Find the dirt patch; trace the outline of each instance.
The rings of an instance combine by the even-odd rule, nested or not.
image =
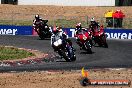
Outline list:
[[[15,15],[13,16],[16,16],[14,19],[18,19],[17,18],[17,15],[20,15],[19,19],[21,19],[22,17],[22,19],[26,18],[30,19],[34,17],[34,16],[30,14],[42,14],[42,17],[50,19],[52,18],[52,19],[57,17],[59,18],[64,16],[65,17],[71,17],[75,16],[80,17],[84,16],[93,17],[93,16],[97,18],[102,17],[104,17],[104,13],[110,10],[114,10],[114,11],[118,9],[122,10],[126,16],[126,18],[132,18],[132,11],[129,9],[132,9],[132,6],[122,7],[94,7],[78,6],[52,6],[36,5],[32,5],[34,6],[30,5],[31,6],[26,5],[0,5],[0,10],[1,14],[4,13],[18,13]],[[7,15],[13,15],[11,14],[5,14],[1,17],[4,18],[9,16]]]
[[[29,49],[23,48],[18,48],[18,49],[24,50],[28,52],[32,53],[36,56],[30,56],[26,58],[18,59],[8,60],[4,60],[0,61],[0,66],[14,66],[14,67],[22,65],[21,66],[23,65],[24,67],[24,65],[35,64],[40,64],[48,62],[54,62],[56,60],[57,56],[53,53],[52,54],[50,53],[44,53],[40,51],[36,50]],[[4,46],[7,47],[11,47],[16,48],[18,47],[8,46]]]
[[[35,14],[40,14],[41,18],[49,20],[48,24],[50,25],[48,26],[58,25],[56,26],[71,27],[75,27],[75,24],[79,22],[83,23],[82,24],[82,26],[88,26],[89,23],[91,18],[94,17],[98,22],[99,20],[100,24],[107,25],[106,22],[106,18],[104,16],[106,11],[107,13],[110,9],[111,10],[115,11],[119,9],[125,14],[125,19],[124,17],[123,22],[122,24],[124,28],[131,28],[132,16],[132,11],[129,10],[132,9],[132,6],[110,7],[97,7],[79,6],[54,6],[36,5],[0,5],[0,24],[5,25],[32,25],[32,22],[34,18]]]
[[[81,71],[63,71],[53,72],[41,71],[39,72],[29,72],[13,73],[0,73],[0,88],[82,88],[79,81],[80,80],[82,76],[81,75]],[[124,79],[131,80],[132,82],[132,70],[130,69],[126,69],[122,70],[88,70],[89,74],[89,78],[92,79]],[[85,88],[112,88],[131,88],[132,86],[128,87],[130,86],[90,86]]]

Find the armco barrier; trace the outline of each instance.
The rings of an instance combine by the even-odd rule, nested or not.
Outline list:
[[[0,26],[0,34],[5,35],[37,35],[37,33],[36,32],[32,30],[32,26]],[[132,39],[132,29],[105,29],[105,32],[107,36],[107,38],[122,39]],[[63,32],[64,30],[68,35],[70,37],[74,37],[75,28],[63,28]]]
[[[0,28],[0,34],[3,35],[32,35],[32,27],[30,26],[10,26],[4,25],[6,26],[1,25]]]

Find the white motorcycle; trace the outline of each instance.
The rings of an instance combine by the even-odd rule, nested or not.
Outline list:
[[[68,42],[68,41],[60,39],[59,39],[53,43],[54,50],[55,49],[58,53],[58,54],[68,62],[75,61],[76,60],[76,56],[73,48]]]

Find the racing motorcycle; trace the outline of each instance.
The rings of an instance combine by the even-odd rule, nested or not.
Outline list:
[[[60,39],[56,40],[53,44],[54,49],[55,49],[61,57],[62,58],[63,58],[68,62],[75,61],[76,60],[76,56],[73,48],[69,43],[67,40]]]
[[[76,35],[75,36],[78,42],[79,41],[78,43],[80,47],[81,46],[83,47],[81,48],[89,53],[92,53],[92,48],[91,50],[92,46],[92,41],[89,31],[88,31],[84,29],[83,29],[79,31],[78,31]]]
[[[51,34],[51,30],[47,24],[48,20],[42,20],[42,22],[36,22],[36,28],[35,28],[37,33],[42,40],[46,38],[50,38],[52,33]]]
[[[94,31],[93,33],[91,30],[92,38],[92,43],[95,47],[96,43],[101,47],[109,48],[108,47],[108,45],[106,41],[106,37],[103,26],[100,26],[100,29],[95,28],[97,29],[93,29]],[[94,27],[90,27],[92,28]]]

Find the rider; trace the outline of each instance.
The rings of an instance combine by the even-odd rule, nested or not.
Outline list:
[[[96,27],[99,31],[99,28],[100,26],[98,21],[97,23],[93,17],[90,21],[91,23],[89,26],[89,27],[92,31],[94,34]]]
[[[53,44],[56,40],[61,39],[62,39],[62,41],[65,47],[66,42],[68,42],[71,46],[73,48],[72,46],[72,42],[68,39],[68,35],[62,30],[62,27],[54,27],[52,33],[53,33],[51,37],[51,44],[54,50],[54,51],[58,51],[54,48]]]
[[[75,35],[77,42],[76,40],[76,42],[80,47],[80,51],[82,48],[82,44],[79,38],[77,37],[76,37],[78,34],[79,33],[83,31],[81,30],[83,30],[87,32],[89,31],[85,28],[82,28],[81,23],[77,23],[75,31]]]
[[[78,33],[79,32],[82,30],[81,22],[80,24],[79,22],[76,26],[75,33],[76,36]]]
[[[33,29],[37,32],[38,31],[37,28],[38,30],[37,25],[42,22],[42,18],[39,18],[41,17],[37,14],[36,13],[35,18],[33,21]]]

